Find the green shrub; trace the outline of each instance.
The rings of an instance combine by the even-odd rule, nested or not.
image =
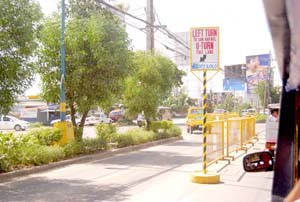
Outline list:
[[[74,141],[67,144],[63,147],[64,152],[66,157],[72,157],[81,154],[87,154],[102,150],[106,149],[103,145],[102,140],[99,138],[85,138],[81,140],[83,141],[78,142]]]
[[[256,117],[256,122],[257,122],[261,123],[266,122],[267,116],[268,115],[262,114],[257,114]]]
[[[48,164],[48,163],[57,161],[63,159],[65,156],[64,149],[61,147],[57,145],[53,146],[37,145],[32,145],[34,146],[27,148],[29,149],[25,149],[26,157],[27,157],[26,160],[23,161],[23,164],[32,165],[39,165]]]
[[[177,137],[181,136],[182,131],[181,130],[178,126],[173,125],[173,126],[166,130],[166,132],[169,138],[170,137]]]
[[[124,147],[134,145],[141,144],[155,140],[155,133],[152,131],[146,131],[142,129],[132,129],[134,130],[130,130],[125,133],[122,134],[118,134],[116,138],[117,146],[120,147]]]
[[[115,125],[102,123],[103,124],[100,124],[96,125],[96,133],[99,141],[101,145],[101,147],[106,148],[108,148],[108,143],[114,141],[114,137],[117,136],[113,134],[116,134],[116,129]]]
[[[72,157],[82,153],[81,145],[80,142],[73,141],[63,146],[63,149],[66,157]]]
[[[170,128],[172,127],[173,123],[170,121],[162,120],[164,121],[152,121],[150,124],[150,130],[155,131],[153,132],[158,132],[162,130],[165,131]]]
[[[65,157],[63,148],[56,146],[50,146],[40,145],[37,137],[31,134],[20,135],[6,134],[2,134],[0,137],[0,171],[4,171],[6,172],[16,168],[22,167],[30,165],[37,165],[46,164],[50,162],[56,161]]]
[[[62,135],[60,129],[56,128],[38,128],[40,129],[35,129],[29,132],[28,135],[36,137],[41,145],[45,145],[49,146],[54,144],[54,143],[59,141],[62,137]]]
[[[81,143],[80,141],[81,148],[81,152],[85,154],[92,153],[96,151],[104,149],[103,148],[103,142],[99,139],[101,138],[85,138],[84,138]]]
[[[29,128],[39,128],[43,127],[43,124],[39,122],[35,122],[33,123],[29,123]]]

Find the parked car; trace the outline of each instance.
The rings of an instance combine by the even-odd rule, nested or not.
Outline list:
[[[99,122],[99,118],[98,118],[94,116],[88,116],[87,118],[86,116],[85,125],[93,126],[92,125],[98,124],[97,123]]]
[[[0,130],[17,130],[15,131],[26,130],[28,127],[28,122],[26,121],[24,121],[12,116],[1,116],[0,119]]]
[[[133,119],[133,123],[137,124],[139,127],[145,126],[146,125],[146,121],[144,115],[142,114],[138,114],[137,118],[134,120]]]
[[[107,116],[106,114],[102,113],[100,113],[99,118],[99,123],[112,123],[112,119],[108,117]]]
[[[78,125],[80,123],[81,119],[80,117],[76,116],[75,119],[76,124]],[[60,122],[60,119],[57,119],[53,120],[49,123],[52,125],[53,125],[58,122]],[[66,115],[66,119],[64,120],[71,122],[72,122],[71,119],[71,115]]]
[[[124,111],[120,109],[116,109],[118,110],[114,110],[109,113],[108,117],[114,122],[116,122],[124,118]]]
[[[242,110],[241,115],[242,116],[249,116],[252,115],[250,116],[256,115],[256,110],[252,108],[248,109],[246,109]]]

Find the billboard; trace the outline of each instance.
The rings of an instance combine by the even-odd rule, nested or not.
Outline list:
[[[245,81],[246,73],[246,64],[238,64],[234,65],[230,65],[224,66],[224,73],[225,79],[232,79],[241,80]]]
[[[217,27],[201,27],[199,28],[191,28],[190,33],[190,65],[191,71],[217,70],[219,69],[219,28]]]
[[[245,82],[243,80],[233,79],[226,79],[226,77],[223,81],[223,90],[226,91],[245,91]]]
[[[264,54],[260,55],[256,55],[248,56],[246,58],[246,68],[247,66],[246,74],[247,88],[247,92],[251,94],[254,93],[255,89],[259,83],[259,82],[264,81],[266,81],[268,78],[268,74],[267,76],[268,70],[268,69],[270,66],[270,55],[268,54]]]

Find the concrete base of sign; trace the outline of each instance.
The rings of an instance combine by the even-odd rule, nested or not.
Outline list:
[[[218,184],[220,181],[220,175],[216,173],[210,173],[212,172],[205,173],[202,171],[195,171],[195,172],[191,174],[191,181],[195,183],[204,184]]]

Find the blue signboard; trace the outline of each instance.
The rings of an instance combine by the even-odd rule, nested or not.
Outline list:
[[[229,79],[224,79],[223,82],[223,90],[226,91],[245,91],[245,82],[243,80]]]

